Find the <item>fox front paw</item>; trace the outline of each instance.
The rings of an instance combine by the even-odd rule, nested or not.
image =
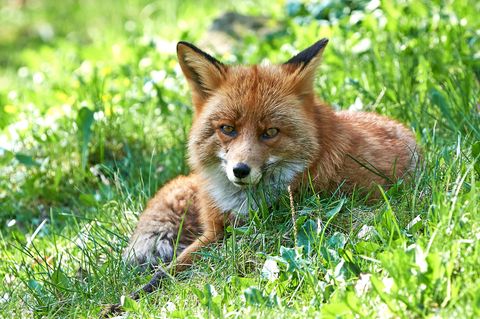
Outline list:
[[[123,254],[124,260],[128,263],[137,264],[143,267],[154,266],[160,262],[167,263],[171,261],[173,257],[176,248],[178,253],[184,248],[179,246],[175,247],[176,234],[174,232],[157,230],[152,232],[136,233],[133,234],[128,245]]]

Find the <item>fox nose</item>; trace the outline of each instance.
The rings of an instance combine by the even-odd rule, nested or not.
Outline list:
[[[233,169],[233,173],[235,177],[240,178],[244,178],[248,176],[251,170],[249,166],[247,164],[243,163],[238,163]]]

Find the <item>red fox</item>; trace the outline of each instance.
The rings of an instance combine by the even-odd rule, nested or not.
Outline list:
[[[293,189],[300,187],[303,181],[308,180],[317,191],[334,191],[338,188],[347,193],[355,188],[371,190],[380,185],[386,188],[399,178],[406,178],[414,170],[419,158],[418,148],[413,134],[401,124],[391,119],[372,113],[336,112],[316,98],[314,92],[315,73],[328,40],[322,39],[281,65],[227,66],[188,42],[178,42],[177,49],[179,63],[191,89],[195,113],[188,143],[190,175],[177,177],[166,185],[150,200],[124,253],[126,261],[144,265],[155,265],[160,262],[169,262],[177,256],[171,267],[179,271],[192,263],[193,253],[208,244],[221,238],[224,232],[224,222],[231,216],[248,214],[249,209],[256,209],[254,197],[263,191],[267,196],[267,200],[272,203],[290,184]],[[151,291],[164,274],[161,270],[142,291]]]

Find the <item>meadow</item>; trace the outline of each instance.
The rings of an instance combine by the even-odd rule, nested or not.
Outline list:
[[[427,1],[385,0],[277,1],[151,1],[30,0],[0,2],[0,233],[0,318],[97,318],[104,304],[123,302],[127,318],[480,318],[480,18],[480,2],[473,0]],[[274,206],[251,211],[246,226],[225,228],[225,239],[202,250],[199,259],[186,271],[165,281],[159,290],[136,301],[124,297],[148,281],[152,274],[125,265],[120,256],[148,199],[169,179],[189,171],[186,161],[186,145],[192,114],[189,89],[177,63],[175,45],[179,39],[195,43],[225,63],[281,63],[324,36],[330,39],[315,83],[318,96],[334,108],[376,112],[395,118],[413,130],[422,149],[424,165],[412,183],[399,183],[384,193],[382,201],[366,203],[360,194],[344,195],[313,192],[307,188],[294,194],[293,212],[287,194]],[[212,21],[232,11],[255,23],[232,31],[223,24],[212,33]],[[214,42],[219,32],[228,39],[222,49]]]

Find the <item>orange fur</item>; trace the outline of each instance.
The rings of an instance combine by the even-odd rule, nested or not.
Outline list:
[[[249,202],[247,192],[254,196],[264,191],[271,202],[290,184],[297,188],[308,173],[312,178],[316,191],[334,191],[342,184],[342,191],[349,192],[355,187],[369,191],[378,184],[386,187],[413,170],[418,159],[417,147],[413,134],[398,122],[376,114],[347,112],[336,112],[316,99],[314,92],[313,80],[327,41],[321,40],[282,65],[227,66],[188,43],[180,42],[177,47],[179,62],[191,88],[195,114],[189,140],[189,163],[193,172],[188,177],[179,177],[168,184],[150,201],[125,252],[125,258],[133,262],[155,264],[158,260],[171,261],[179,230],[178,255],[174,266],[177,271],[190,264],[197,250],[222,236],[224,221],[231,214],[245,215],[250,207],[256,209],[255,202]]]

